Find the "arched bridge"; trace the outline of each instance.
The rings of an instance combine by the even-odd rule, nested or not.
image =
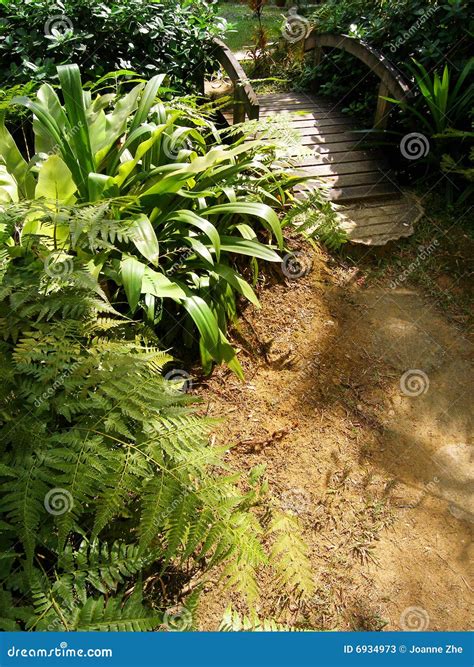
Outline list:
[[[215,55],[233,83],[233,106],[226,115],[229,124],[243,122],[246,118],[255,119],[285,113],[292,114],[292,126],[301,136],[303,145],[307,147],[310,154],[294,166],[311,177],[308,185],[323,187],[329,199],[338,205],[340,219],[351,240],[370,245],[382,245],[391,240],[411,235],[413,226],[423,212],[415,198],[402,190],[380,150],[366,148],[368,134],[357,130],[350,118],[339,110],[339,106],[318,95],[309,93],[279,93],[257,97],[241,66],[227,46],[217,39]],[[387,125],[391,104],[384,98],[388,97],[407,102],[411,96],[409,85],[385,56],[362,41],[345,35],[321,34],[313,31],[306,38],[303,46],[305,53],[313,57],[317,66],[327,49],[343,50],[363,62],[380,79],[373,126],[383,130]]]

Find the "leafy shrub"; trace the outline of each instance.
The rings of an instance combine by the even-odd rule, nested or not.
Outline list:
[[[30,79],[39,82],[56,79],[56,65],[71,62],[78,63],[93,81],[111,70],[130,69],[151,75],[157,71],[168,71],[177,87],[189,89],[199,81],[200,72],[212,62],[212,38],[223,34],[226,23],[216,17],[215,6],[206,0],[187,0],[183,2],[144,0],[114,0],[110,2],[98,2],[94,0],[64,0],[54,3],[49,0],[5,0],[0,6],[0,80],[3,85],[26,84]]]
[[[247,493],[237,490],[235,476],[223,473],[221,453],[207,443],[210,422],[190,412],[189,399],[161,377],[160,371],[169,357],[157,348],[157,342],[148,330],[125,319],[112,308],[88,270],[77,259],[68,275],[52,276],[44,269],[50,241],[40,235],[20,236],[24,221],[17,208],[2,207],[0,222],[0,325],[4,337],[0,344],[0,431],[2,499],[0,503],[1,549],[0,627],[4,630],[148,630],[169,624],[169,607],[183,596],[183,588],[192,578],[194,589],[179,613],[186,629],[192,629],[199,586],[211,572],[247,597],[251,608],[257,594],[255,578],[257,569],[270,563],[282,586],[303,594],[311,591],[312,582],[304,548],[291,517],[265,516],[265,529],[252,507],[262,499],[261,470],[251,472]],[[148,581],[146,605],[142,599],[142,577]],[[274,543],[269,554],[263,548],[261,538]]]
[[[468,61],[462,70],[453,78],[451,69],[446,64],[441,75],[436,71],[431,75],[420,63],[415,62],[411,69],[418,93],[413,104],[402,103],[391,100],[402,108],[407,126],[422,132],[428,143],[429,149],[426,156],[419,161],[420,165],[424,163],[452,176],[443,180],[447,198],[451,202],[454,198],[461,202],[473,194],[472,184],[466,189],[464,179],[471,182],[470,169],[465,163],[471,153],[474,134],[469,131],[470,123],[469,119],[474,102],[474,88],[470,82],[470,76],[474,66],[474,58]]]
[[[192,344],[195,326],[199,333],[201,357],[207,371],[213,361],[226,363],[241,376],[240,366],[225,336],[227,321],[236,315],[235,293],[240,294],[258,306],[257,296],[233,263],[233,257],[250,257],[255,276],[258,260],[281,261],[273,247],[258,241],[255,220],[269,240],[274,237],[280,249],[284,248],[280,221],[272,208],[285,200],[285,190],[302,179],[287,175],[283,167],[270,169],[275,155],[275,145],[263,139],[246,142],[242,136],[226,146],[211,121],[179,100],[165,105],[156,98],[164,76],[155,76],[145,85],[141,82],[125,95],[93,96],[82,89],[78,67],[70,65],[58,68],[65,106],[48,83],[40,88],[36,101],[21,97],[16,101],[34,112],[35,156],[27,164],[4,125],[0,122],[0,153],[5,164],[0,166],[0,201],[40,200],[31,210],[23,234],[40,233],[50,236],[50,248],[62,265],[76,255],[88,262],[93,274],[106,283],[114,303],[128,302],[130,316],[140,311],[151,326],[160,325],[162,331],[173,330],[175,342],[177,325],[185,330],[185,340]]]

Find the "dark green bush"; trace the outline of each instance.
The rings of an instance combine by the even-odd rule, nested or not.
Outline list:
[[[212,37],[222,35],[224,22],[217,20],[213,0],[185,0],[181,2],[138,0],[124,0],[109,2],[93,0],[4,0],[0,5],[0,80],[3,87],[26,83],[29,79],[39,82],[56,79],[56,65],[69,62],[78,63],[91,80],[115,69],[129,69],[151,75],[157,71],[167,71],[178,85],[185,89],[192,88],[198,80],[200,70],[211,62]]]
[[[467,3],[457,0],[402,0],[395,2],[388,0],[328,0],[314,11],[311,18],[318,32],[343,33],[362,39],[382,52],[407,77],[411,76],[408,68],[413,58],[430,70],[435,67],[440,68],[447,62],[456,69],[462,68],[470,54],[470,45],[472,41],[473,21]],[[346,95],[345,104],[353,111],[372,115],[375,109],[376,93],[376,79],[370,75],[365,65],[345,53],[333,51],[323,61],[316,71],[311,67],[304,71],[304,81],[308,86],[308,81],[317,86],[319,92],[335,98]],[[361,80],[362,85],[353,85]]]

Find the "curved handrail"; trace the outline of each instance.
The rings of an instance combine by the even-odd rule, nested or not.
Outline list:
[[[233,83],[234,91],[233,118],[234,123],[243,122],[246,115],[251,119],[259,119],[259,105],[258,98],[248,80],[248,78],[239,62],[226,44],[220,40],[214,37],[213,42],[214,46],[212,54],[221,65]]]
[[[389,60],[380,52],[361,40],[342,34],[318,33],[313,30],[305,39],[304,52],[315,50],[317,55],[317,60],[320,61],[323,47],[335,48],[346,51],[360,60],[376,74],[380,80],[377,109],[375,114],[374,127],[381,128],[386,126],[391,103],[382,97],[390,96],[402,102],[407,101],[412,95],[409,85]]]

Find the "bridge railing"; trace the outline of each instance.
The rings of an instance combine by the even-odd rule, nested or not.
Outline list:
[[[410,88],[403,77],[383,54],[363,41],[348,36],[329,33],[319,33],[312,31],[306,38],[304,44],[304,52],[314,51],[316,65],[321,62],[324,48],[333,48],[345,51],[362,61],[369,69],[377,75],[380,80],[378,91],[378,98],[374,121],[374,128],[383,129],[387,126],[389,114],[392,104],[383,98],[391,97],[400,101],[407,101],[411,96]]]
[[[233,85],[233,98],[232,102],[233,120],[234,124],[245,121],[246,116],[252,120],[259,118],[259,105],[258,98],[248,80],[248,78],[239,62],[226,44],[215,37],[214,44],[213,54],[231,80]]]

